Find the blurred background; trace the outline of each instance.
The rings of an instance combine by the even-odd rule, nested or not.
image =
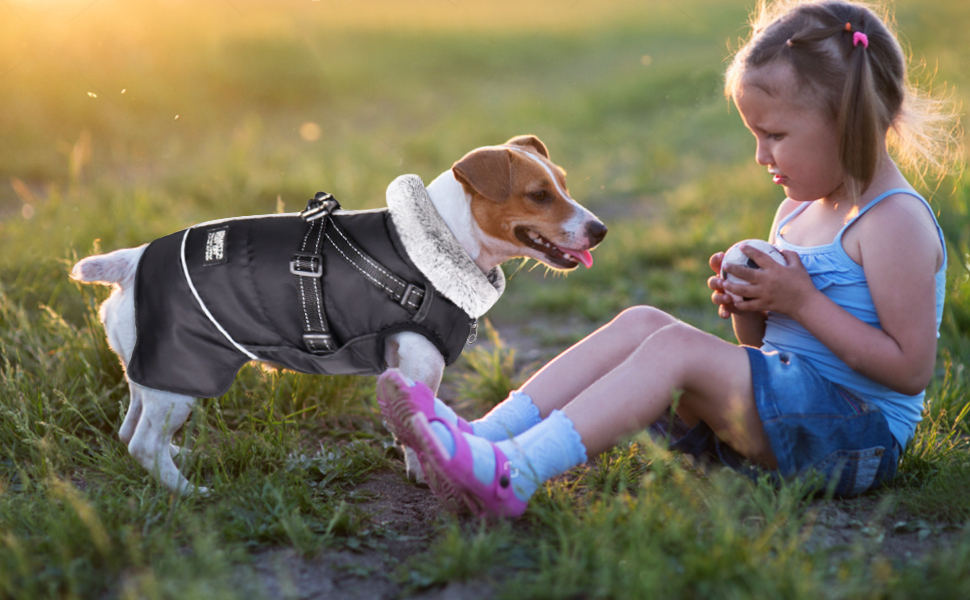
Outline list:
[[[243,368],[230,391],[216,402],[200,402],[178,442],[198,450],[181,459],[186,474],[218,491],[210,498],[179,500],[155,484],[116,437],[129,396],[118,359],[107,347],[96,309],[110,289],[72,284],[66,274],[79,256],[141,244],[208,219],[299,210],[318,189],[333,193],[349,210],[383,206],[386,186],[400,174],[413,173],[429,182],[469,150],[528,133],[538,135],[567,174],[570,192],[610,226],[592,267],[561,276],[533,263],[508,262],[508,290],[487,316],[480,337],[446,373],[440,395],[469,418],[483,414],[548,358],[633,304],[650,303],[729,340],[734,336],[710,302],[708,257],[742,238],[765,238],[782,192],[754,160],[755,142],[721,89],[728,58],[748,31],[745,21],[756,0],[0,0],[0,598],[256,598],[264,595],[334,597],[346,585],[357,598],[428,592],[420,597],[564,597],[968,598],[970,435],[970,176],[960,170],[916,185],[931,201],[947,237],[950,264],[937,374],[927,394],[926,412],[893,486],[855,501],[809,501],[802,483],[775,489],[661,455],[644,435],[544,488],[518,525],[483,527],[442,518],[431,494],[407,483],[374,400],[373,377],[316,377]],[[965,105],[970,93],[970,3],[966,0],[900,0],[894,9],[915,79]]]
[[[488,2],[364,0],[207,1],[167,0],[4,0],[0,2],[0,277],[11,300],[52,304],[69,319],[81,314],[76,290],[65,281],[67,263],[90,252],[140,244],[199,221],[227,216],[298,210],[317,189],[332,192],[348,209],[383,206],[385,186],[400,173],[418,173],[427,183],[469,150],[526,133],[538,134],[567,172],[571,194],[598,214],[612,229],[590,270],[559,278],[527,265],[508,265],[509,295],[492,311],[494,320],[524,323],[526,335],[558,346],[570,342],[630,304],[651,302],[721,335],[730,335],[709,304],[707,256],[745,237],[765,237],[781,193],[754,161],[754,143],[722,89],[726,60],[747,32],[746,18],[753,0],[493,0]],[[913,56],[914,76],[959,100],[970,94],[970,4],[963,0],[904,0],[894,5],[901,37]],[[967,290],[967,177],[958,173],[921,186],[939,212],[951,245],[951,280],[945,340],[947,347],[970,356],[970,294]]]

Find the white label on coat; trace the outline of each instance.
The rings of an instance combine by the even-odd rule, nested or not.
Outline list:
[[[227,259],[226,252],[226,238],[228,230],[228,226],[208,230],[205,248],[204,266],[208,266],[212,265],[225,263]]]

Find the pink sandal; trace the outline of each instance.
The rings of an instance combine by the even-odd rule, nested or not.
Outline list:
[[[416,413],[422,413],[429,419],[437,418],[434,409],[435,395],[423,382],[413,382],[408,379],[397,369],[389,369],[377,379],[377,399],[386,425],[392,434],[402,445],[417,449],[417,438],[410,423]],[[461,432],[474,433],[471,425],[459,416],[457,426]]]
[[[490,484],[483,484],[474,476],[473,458],[469,444],[458,428],[445,420],[435,417],[430,420],[445,424],[454,439],[455,455],[449,458],[439,439],[431,428],[429,420],[423,412],[413,414],[409,430],[417,436],[416,450],[430,488],[448,509],[457,513],[467,508],[475,516],[519,517],[526,511],[527,503],[517,498],[512,490],[510,463],[502,451],[494,443],[490,443],[495,454],[495,476]]]

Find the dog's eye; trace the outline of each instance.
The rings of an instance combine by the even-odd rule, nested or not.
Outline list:
[[[544,190],[539,190],[537,191],[531,192],[527,195],[531,198],[530,199],[537,203],[547,203],[552,200],[552,196]]]

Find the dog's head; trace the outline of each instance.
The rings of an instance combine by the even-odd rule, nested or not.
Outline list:
[[[565,171],[550,161],[547,148],[536,136],[525,135],[512,138],[503,145],[478,148],[470,152],[453,165],[452,172],[472,199],[471,208],[473,216],[482,232],[488,236],[494,249],[500,249],[511,258],[516,256],[534,258],[554,269],[572,270],[582,263],[588,268],[593,264],[589,251],[605,237],[608,228],[592,214],[570,197],[565,181]]]

